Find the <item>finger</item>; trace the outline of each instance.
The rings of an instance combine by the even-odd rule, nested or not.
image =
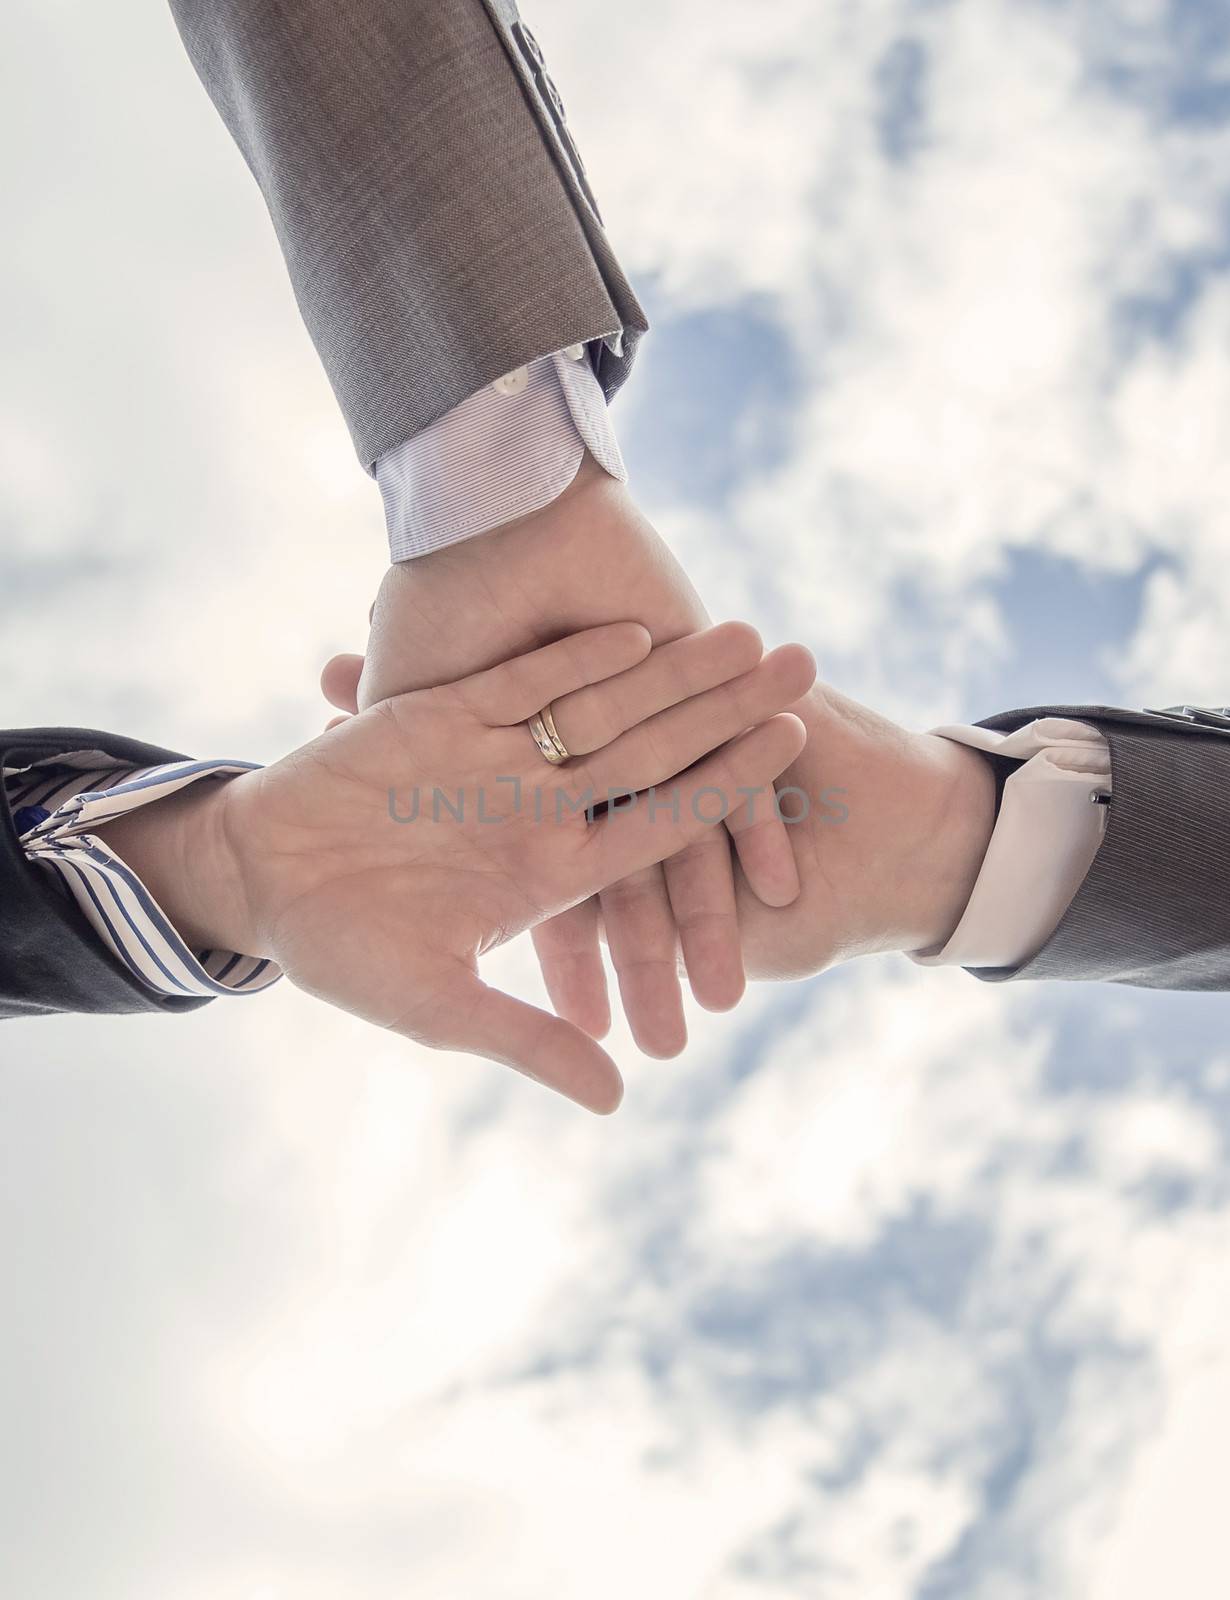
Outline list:
[[[597,899],[593,897],[534,927],[531,936],[551,1002],[557,1014],[581,1028],[593,1038],[600,1039],[610,1030],[611,1015],[599,933],[599,908]]]
[[[601,892],[600,900],[607,943],[618,978],[621,1001],[637,1046],[647,1055],[662,1058],[677,1056],[686,1045],[687,1039],[678,966],[678,942],[675,922],[661,869],[655,865],[620,880]]]
[[[728,836],[716,827],[665,861],[664,876],[691,991],[700,1005],[710,1011],[727,1011],[736,1006],[744,993],[745,979],[736,909],[735,885]]]
[[[327,662],[322,670],[320,684],[326,700],[340,711],[356,713],[358,709],[357,696],[359,679],[364,666],[364,657],[347,653],[334,656]]]
[[[764,785],[783,771],[797,756],[807,739],[804,726],[798,717],[785,712],[748,731],[701,762],[693,771],[652,793],[636,795],[632,803],[591,824],[585,831],[583,870],[576,892],[587,892],[620,879],[691,844],[724,819],[723,810],[739,798],[739,790]]]
[[[816,664],[810,652],[800,645],[786,645],[770,653],[753,670],[655,716],[566,771],[573,786],[591,790],[598,800],[615,790],[637,791],[665,782],[714,749],[799,700],[815,680]],[[729,796],[728,812],[741,802],[743,797]]]
[[[326,724],[324,731],[327,732],[351,719],[346,715],[340,715],[330,719]]]
[[[448,998],[446,1031],[430,1042],[443,1048],[467,1051],[507,1065],[598,1114],[613,1113],[622,1099],[623,1084],[615,1063],[595,1041],[575,1025],[483,983],[477,975],[469,972],[452,987]]]
[[[761,793],[748,798],[727,820],[726,827],[733,840],[743,873],[753,893],[767,906],[783,907],[792,903],[800,893],[801,884],[790,838],[790,829],[778,814],[776,795],[772,785],[767,785]]]
[[[491,726],[506,726],[527,720],[557,698],[631,668],[649,653],[652,638],[640,623],[622,622],[585,630],[463,680],[457,686],[470,706]]]
[[[631,669],[552,701],[553,721],[568,752],[581,756],[599,748],[658,713],[747,672],[759,662],[764,648],[759,634],[748,624],[732,621],[661,646]]]

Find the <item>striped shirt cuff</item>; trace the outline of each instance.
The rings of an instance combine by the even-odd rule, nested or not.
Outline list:
[[[586,448],[610,475],[622,483],[628,479],[603,392],[581,343],[540,358],[488,385],[423,431],[379,459],[374,470],[383,497],[392,561],[407,560],[467,539],[547,506],[573,481]]]
[[[24,768],[2,768],[0,776],[20,841],[29,859],[54,874],[64,892],[73,899],[110,953],[146,987],[165,997],[205,997],[259,993],[281,978],[281,969],[269,960],[225,950],[191,951],[135,872],[92,831],[104,823],[203,779],[224,779],[255,768],[253,763],[223,760],[174,762],[152,767],[117,764],[101,751],[80,751],[56,756]]]

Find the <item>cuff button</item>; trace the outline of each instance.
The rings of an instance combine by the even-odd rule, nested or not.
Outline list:
[[[493,381],[492,387],[496,392],[506,396],[514,396],[520,394],[526,389],[528,382],[528,367],[523,366]]]

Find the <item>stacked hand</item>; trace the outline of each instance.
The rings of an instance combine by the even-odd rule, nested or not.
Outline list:
[[[658,646],[707,627],[709,618],[687,578],[624,488],[587,457],[571,487],[543,511],[447,549],[390,568],[378,595],[357,704],[365,707],[392,694],[454,679],[581,628],[626,618],[639,620]],[[727,834],[717,828],[700,836],[662,866],[649,865],[603,888],[600,896],[539,927],[534,936],[549,992],[558,1012],[600,1038],[610,1024],[599,942],[599,915],[618,976],[621,998],[639,1047],[654,1056],[676,1055],[686,1042],[678,969],[680,950],[693,992],[702,1005],[719,1011],[738,1003],[744,983],[736,917],[735,883]],[[799,888],[789,837],[766,793],[749,809],[733,805],[728,824],[748,886],[769,905],[787,905]],[[326,694],[343,709],[353,709],[358,658],[343,658],[326,673]]]
[[[943,738],[909,732],[819,684],[793,705],[808,738],[780,782],[797,790],[803,820],[783,827],[770,792],[728,820],[738,862],[718,828],[688,839],[663,867],[648,863],[601,888],[598,894],[535,926],[533,935],[555,1011],[596,1039],[610,1026],[599,934],[606,937],[634,1037],[647,1054],[675,1054],[686,1041],[678,973],[680,950],[696,998],[716,1010],[738,1002],[746,970],[755,977],[801,977],[857,955],[878,951],[930,949],[946,942],[968,900],[994,823],[994,786],[989,766],[978,753]],[[329,701],[350,714],[402,688],[473,670],[556,634],[623,616],[637,617],[660,645],[706,625],[706,613],[684,574],[622,487],[587,458],[572,486],[543,511],[466,542],[390,569],[374,606],[368,656],[334,657],[321,680]]]
[[[585,1030],[484,985],[476,970],[482,953],[619,879],[645,872],[675,852],[695,849],[713,830],[718,798],[771,783],[799,752],[804,733],[796,717],[777,714],[807,693],[815,665],[803,647],[788,646],[763,658],[755,630],[732,623],[653,650],[645,627],[624,621],[599,627],[443,686],[378,700],[274,765],[224,782],[196,784],[99,829],[140,876],[192,948],[226,948],[275,959],[298,986],[382,1027],[433,1046],[470,1051],[514,1066],[598,1112],[615,1109],[622,1089],[616,1066]],[[572,760],[557,768],[545,763],[524,723],[548,703]],[[586,811],[615,790],[639,795],[635,804],[591,819]]]

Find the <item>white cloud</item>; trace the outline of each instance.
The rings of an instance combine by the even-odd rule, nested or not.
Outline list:
[[[422,1056],[287,992],[191,1019],[5,1025],[5,1277],[6,1549],[22,1593],[235,1600],[453,1593],[496,1599],[656,1592],[718,1600],[915,1594],[936,1561],[962,1562],[977,1600],[1152,1593],[1190,1557],[1189,1593],[1222,1592],[1228,1572],[1202,1485],[1225,1477],[1227,1377],[1219,1343],[1228,1258],[1217,1070],[1175,1078],[1181,1039],[1144,1000],[998,988],[878,962],[780,995],[758,988],[735,1019],[700,1017],[684,1063],[643,1063],[615,1030],[630,1092],[618,1119],[593,1121],[485,1064]],[[1046,545],[1092,567],[1129,572],[1152,544],[1172,551],[1123,660],[1125,689],[1224,698],[1228,609],[1221,566],[1228,299],[1214,272],[1173,342],[1121,339],[1117,300],[1166,295],[1176,262],[1216,250],[1228,168],[1217,128],[1168,129],[1094,80],[1100,51],[1145,67],[1165,58],[1164,7],[1139,0],[1080,18],[1060,8],[972,0],[948,6],[541,4],[526,7],[561,85],[617,245],[671,311],[768,299],[806,372],[800,451],[742,491],[726,526],[701,508],[667,508],[663,520],[717,611],[761,610],[858,669],[901,716],[938,712],[979,656],[1003,649],[1001,618],[981,593],[1011,544]],[[316,726],[318,660],[357,638],[382,551],[378,512],[296,317],[258,197],[156,9],[23,8],[4,71],[3,125],[22,162],[7,204],[14,240],[0,286],[21,312],[0,388],[0,481],[7,521],[0,679],[16,720],[109,721],[192,748],[267,755]],[[920,142],[904,167],[881,154],[876,64],[904,30],[928,51]],[[496,969],[532,992],[528,954],[508,951]],[[910,679],[921,639],[939,627],[929,680]],[[635,382],[616,415],[654,402]]]
[[[1168,9],[1146,3],[1081,10],[990,2],[927,8],[807,6],[784,1],[750,10],[687,4],[623,7],[619,26],[598,30],[570,8],[544,4],[541,31],[576,104],[574,118],[608,207],[611,233],[632,267],[655,271],[658,314],[761,296],[789,331],[804,382],[798,452],[748,485],[727,521],[672,510],[665,519],[723,601],[737,593],[727,554],[733,539],[759,570],[761,616],[845,663],[863,691],[905,717],[934,716],[941,687],[1004,650],[1000,623],[984,597],[1011,547],[1048,548],[1098,571],[1131,572],[1157,547],[1175,558],[1171,590],[1158,578],[1134,638],[1112,663],[1129,704],[1169,684],[1168,698],[1224,698],[1230,595],[1217,562],[1224,545],[1225,469],[1217,446],[1230,358],[1224,330],[1225,275],[1198,289],[1186,337],[1174,349],[1124,335],[1123,305],[1167,293],[1179,267],[1220,249],[1229,184],[1224,130],[1164,126],[1154,100],[1115,92],[1109,67],[1158,72],[1171,50]],[[886,160],[877,138],[876,69],[890,43],[906,36],[927,53],[918,148],[904,167]],[[653,406],[653,396],[634,390],[622,407]],[[914,610],[901,614],[903,583]]]

